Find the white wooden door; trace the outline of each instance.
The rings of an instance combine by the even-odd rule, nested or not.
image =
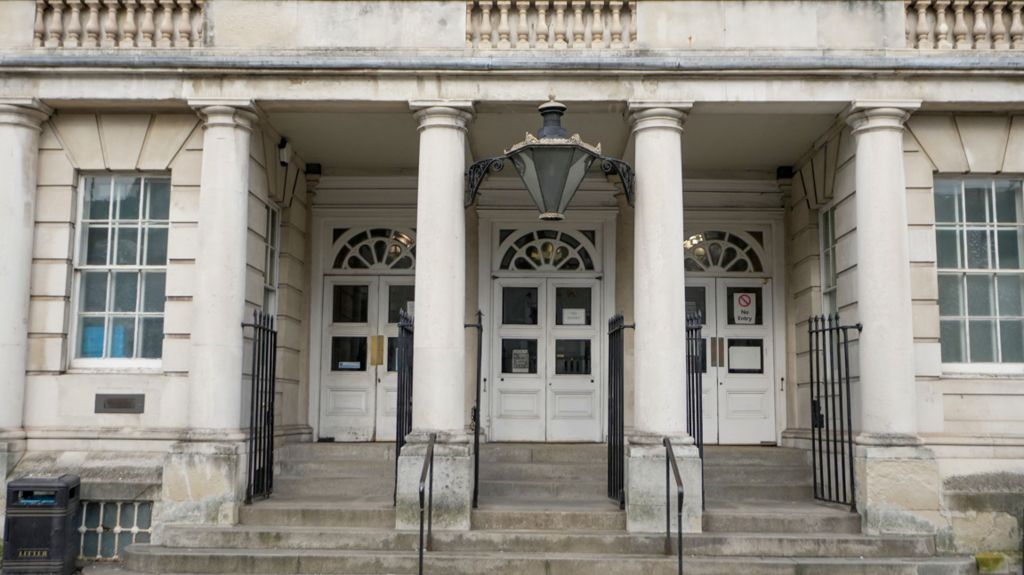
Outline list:
[[[703,435],[705,443],[714,444],[718,442],[718,380],[717,351],[712,345],[717,343],[717,301],[716,280],[712,278],[686,278],[686,294],[687,312],[699,312],[704,319],[701,333],[704,347],[702,371],[702,389]]]
[[[397,364],[398,324],[400,310],[404,309],[410,313],[414,312],[414,278],[410,276],[382,276],[379,281],[379,302],[377,339],[371,339],[372,345],[377,345],[382,353],[376,354],[381,364],[376,366],[377,376],[377,412],[375,440],[380,441],[391,441],[395,440],[397,408]]]
[[[546,398],[546,353],[541,353],[545,348],[547,297],[546,281],[542,279],[496,279],[494,283],[494,336],[492,341],[493,359],[491,403],[492,438],[497,441],[545,441],[547,403]]]
[[[547,419],[546,440],[555,442],[574,441],[601,442],[601,341],[597,326],[600,322],[596,307],[601,298],[599,282],[591,279],[577,280],[548,279],[547,284],[546,352],[547,380]]]
[[[771,284],[769,279],[717,278],[717,357],[719,444],[756,444],[775,441],[775,418],[772,310]]]

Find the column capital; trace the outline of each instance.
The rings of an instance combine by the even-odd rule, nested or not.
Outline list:
[[[251,132],[258,119],[258,110],[252,100],[225,99],[193,99],[187,103],[196,111],[204,122],[204,128],[213,127],[237,127]]]
[[[0,125],[12,125],[24,127],[41,131],[42,125],[53,113],[53,109],[34,98],[13,98],[9,99],[0,99]]]
[[[891,130],[902,131],[904,124],[913,112],[920,108],[921,102],[916,100],[858,100],[851,103],[846,112],[845,122],[852,128],[854,134],[866,131],[883,130]]]
[[[468,123],[473,119],[474,113],[473,102],[468,100],[413,100],[408,103],[419,124],[417,129],[422,130],[427,128],[440,127],[451,128],[466,131]]]
[[[685,101],[666,101],[632,100],[627,103],[627,114],[634,133],[641,130],[652,128],[662,128],[675,130],[682,132],[687,116],[693,106],[693,102]]]

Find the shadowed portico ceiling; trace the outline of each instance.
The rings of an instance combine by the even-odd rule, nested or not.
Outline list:
[[[773,178],[777,166],[793,164],[809,151],[816,140],[832,126],[844,106],[840,103],[757,106],[752,104],[722,104],[696,104],[687,121],[684,134],[684,168],[688,177],[735,178]],[[321,163],[327,176],[415,174],[418,158],[418,138],[415,120],[407,110],[393,108],[387,111],[371,112],[332,111],[269,111],[269,118],[274,127],[292,142],[293,147],[308,163]],[[474,159],[497,155],[539,127],[536,105],[507,105],[485,104],[477,107],[477,114],[469,129],[470,151]],[[590,104],[569,102],[569,112],[563,122],[572,133],[579,133],[585,142],[601,145],[604,154],[633,161],[623,104]]]

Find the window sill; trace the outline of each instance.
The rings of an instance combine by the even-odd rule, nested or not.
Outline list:
[[[1024,364],[1018,363],[994,364],[995,363],[984,364],[979,364],[960,363],[958,364],[942,364],[942,377],[969,378],[1017,378],[1024,377]]]
[[[161,360],[73,360],[67,371],[68,374],[77,374],[115,373],[130,374],[160,375],[164,373]]]

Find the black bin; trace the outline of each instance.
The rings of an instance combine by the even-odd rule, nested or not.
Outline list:
[[[80,501],[80,477],[73,475],[64,475],[58,478],[25,478],[8,482],[3,559],[3,574],[23,573],[69,575],[75,568],[78,535],[74,520]]]

